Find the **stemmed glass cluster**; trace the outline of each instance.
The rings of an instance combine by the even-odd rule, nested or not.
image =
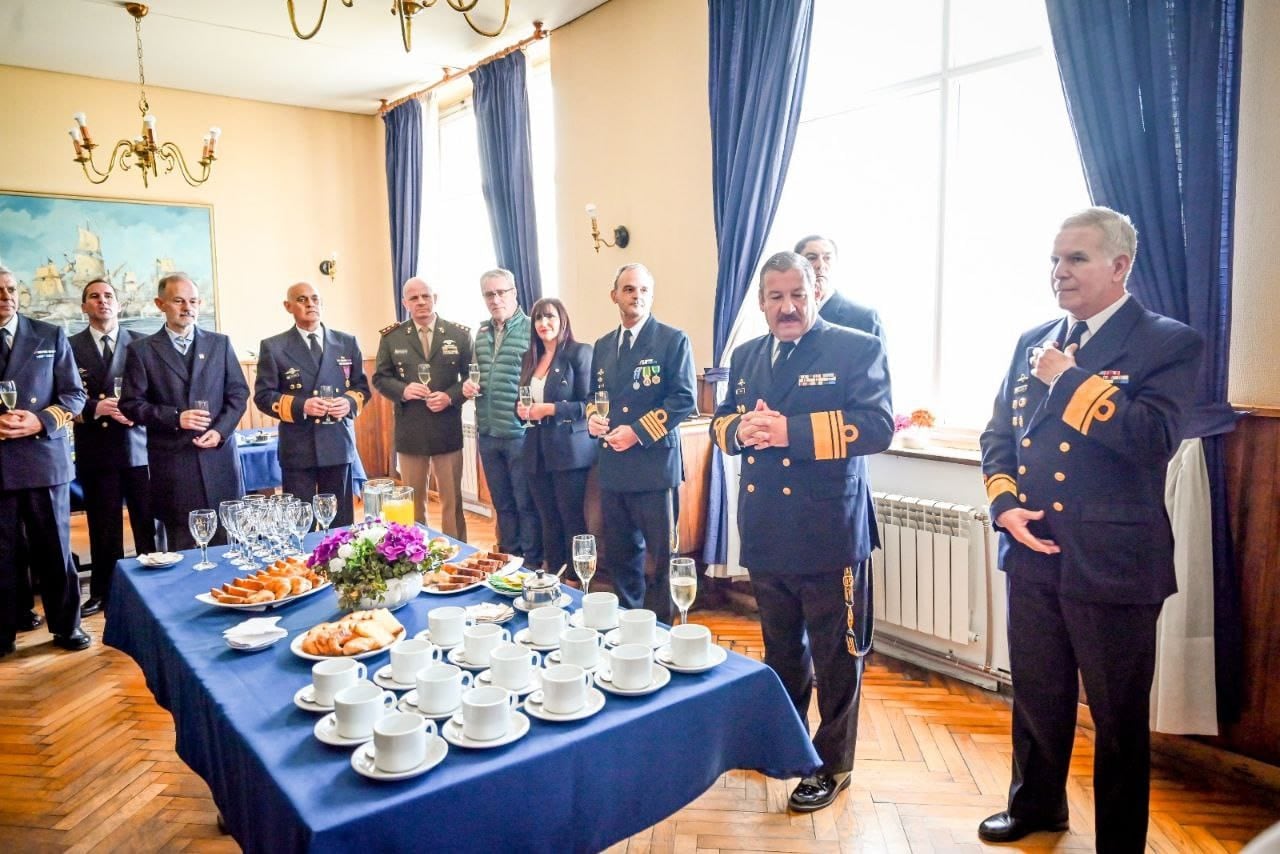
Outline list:
[[[317,514],[311,502],[302,501],[287,493],[270,496],[251,494],[238,499],[221,502],[216,514],[214,523],[220,517],[231,547],[224,554],[236,567],[251,568],[289,556],[305,556],[304,537],[311,529]],[[335,498],[330,495],[316,496],[317,507],[332,508],[328,516],[320,514],[321,523],[327,527],[336,513],[336,501],[322,501]]]

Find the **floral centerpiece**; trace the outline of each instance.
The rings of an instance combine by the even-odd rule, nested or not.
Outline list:
[[[902,445],[911,448],[924,448],[930,439],[931,431],[936,422],[935,416],[927,409],[920,408],[912,411],[909,416],[899,414],[895,415],[894,423],[895,433],[901,433]]]
[[[339,595],[340,606],[349,609],[360,607],[396,607],[410,600],[421,590],[423,573],[437,568],[449,551],[448,541],[436,540],[428,542],[422,528],[394,523],[375,522],[368,525],[339,530],[325,537],[309,558],[307,564],[333,583]]]

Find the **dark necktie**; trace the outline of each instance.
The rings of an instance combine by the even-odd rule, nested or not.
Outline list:
[[[0,329],[0,376],[3,376],[7,368],[11,350],[11,346],[9,340],[9,333],[7,329]]]
[[[317,337],[316,333],[309,333],[308,338],[310,343],[309,346],[312,357],[317,367],[321,364],[322,350]]]
[[[777,350],[773,364],[775,367],[779,364],[787,361],[797,345],[795,341],[780,341]]]
[[[105,365],[110,367],[113,359],[113,355],[112,340],[110,336],[104,336],[102,342],[102,358]]]
[[[1085,332],[1089,330],[1086,321],[1077,321],[1071,328],[1068,336],[1063,348],[1064,351],[1073,344],[1079,345]]]
[[[621,348],[621,355],[625,356],[630,354],[632,346],[632,333],[630,329],[624,329]]]

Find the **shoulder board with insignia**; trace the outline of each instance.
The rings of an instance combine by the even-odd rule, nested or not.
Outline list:
[[[391,332],[396,329],[401,325],[399,322],[395,322],[379,330],[379,334],[383,336]]]

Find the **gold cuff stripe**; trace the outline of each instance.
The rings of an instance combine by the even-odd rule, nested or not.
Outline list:
[[[1106,422],[1115,414],[1116,406],[1111,399],[1119,390],[1118,386],[1103,378],[1091,375],[1078,387],[1065,407],[1062,419],[1065,423],[1083,435],[1087,435],[1094,421]]]
[[[585,411],[586,417],[589,418],[596,414],[596,407],[594,402],[590,402],[586,404]]]
[[[667,418],[667,413],[661,409],[656,409],[648,412],[640,417],[640,423],[644,429],[648,432],[653,441],[657,441],[667,434],[667,430],[665,426]]]
[[[276,414],[282,422],[289,423],[294,423],[292,408],[295,395],[282,395],[278,401],[272,407]]]
[[[845,459],[848,455],[848,444],[855,442],[859,434],[857,427],[851,424],[845,424],[843,412],[838,410],[810,413],[814,447],[814,459],[819,460],[828,460]]]
[[[735,414],[728,414],[720,417],[714,420],[713,427],[716,443],[723,453],[727,453],[730,451],[728,440],[728,432],[731,427],[735,427],[738,416]]]
[[[51,414],[55,421],[55,431],[59,431],[69,426],[73,421],[73,417],[70,412],[60,405],[55,404],[47,407],[43,410]]]
[[[1004,474],[993,475],[987,479],[985,485],[988,502],[993,502],[1001,495],[1007,493],[1017,495],[1017,489],[1016,482],[1010,475]]]
[[[355,406],[357,416],[361,413],[365,402],[365,397],[363,393],[356,390],[347,390],[344,395],[351,398]]]

